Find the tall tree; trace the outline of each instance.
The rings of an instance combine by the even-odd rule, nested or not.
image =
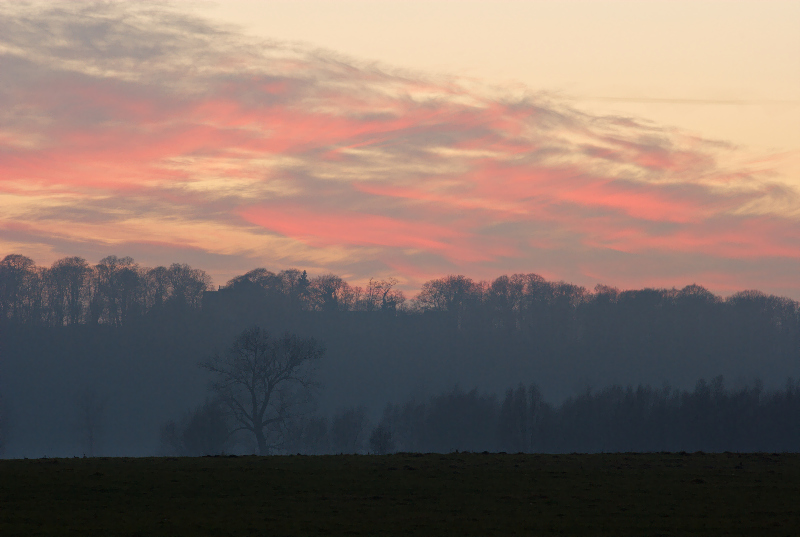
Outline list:
[[[1,394],[0,396],[0,455],[4,454],[8,440],[9,418],[9,413],[8,404]]]
[[[305,270],[301,271],[297,269],[288,269],[280,272],[278,276],[281,282],[282,290],[287,300],[290,309],[296,311],[305,307],[308,297],[309,280]]]
[[[78,324],[82,319],[86,306],[92,269],[86,260],[78,256],[65,258],[55,261],[46,274],[46,281],[51,323],[55,325],[72,324]]]
[[[465,312],[471,307],[475,307],[481,303],[485,289],[484,285],[462,275],[450,275],[443,278],[432,280],[424,283],[420,292],[415,299],[417,307],[422,310],[439,311],[447,312],[448,316],[455,321],[457,327],[461,330]]]
[[[217,401],[209,399],[186,415],[178,423],[171,419],[161,426],[160,435],[161,450],[163,455],[194,456],[217,455],[223,453],[229,444],[230,435],[227,417],[225,411]]]
[[[349,286],[341,277],[331,274],[317,276],[311,280],[309,286],[309,291],[312,304],[315,309],[330,312],[339,310],[342,299],[342,292]]]
[[[93,320],[96,322],[101,320],[116,326],[122,325],[135,313],[140,313],[143,308],[143,280],[139,267],[132,258],[128,257],[119,258],[112,255],[101,260],[96,267],[95,295],[93,299]]]
[[[211,279],[203,270],[191,268],[188,264],[182,264],[174,263],[169,267],[168,274],[172,290],[172,300],[178,304],[188,306],[194,308],[199,308],[201,304],[203,293],[210,287]]]
[[[530,428],[529,396],[525,386],[520,383],[516,390],[508,389],[501,407],[498,419],[498,441],[503,449],[512,452],[529,452],[531,435]]]
[[[76,401],[77,419],[77,430],[84,453],[91,457],[95,456],[95,454],[105,429],[106,412],[108,404],[108,397],[100,392],[96,387],[91,386],[84,389],[78,396]]]
[[[41,299],[41,294],[39,272],[33,260],[25,256],[17,254],[9,254],[0,263],[0,316],[23,321],[34,321]]]
[[[146,292],[145,295],[145,302],[147,309],[162,307],[172,295],[172,285],[169,270],[163,266],[158,266],[147,270],[144,276]]]
[[[518,330],[519,326],[526,281],[525,275],[515,274],[510,277],[505,275],[499,277],[493,281],[489,288],[488,295],[488,302],[491,310],[493,323],[497,328],[502,327],[509,331]]]
[[[359,453],[363,451],[366,432],[368,425],[368,420],[365,407],[361,406],[344,409],[339,412],[333,417],[330,431],[330,446],[333,453]]]
[[[398,282],[394,277],[387,280],[378,280],[371,278],[364,294],[363,302],[365,311],[374,311],[378,310],[385,311],[394,311],[406,301],[405,297],[401,290],[394,289]]]

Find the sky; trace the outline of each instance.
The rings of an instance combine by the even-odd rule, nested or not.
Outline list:
[[[75,254],[94,262],[108,255],[130,255],[146,267],[182,262],[208,271],[216,285],[256,267],[306,269],[312,276],[332,272],[355,284],[393,276],[410,295],[428,280],[452,273],[490,280],[502,274],[532,273],[593,288],[598,282],[623,289],[700,284],[723,295],[750,288],[800,299],[800,18],[800,2],[617,2],[321,1],[233,2],[0,2],[0,253],[21,253],[44,265]]]

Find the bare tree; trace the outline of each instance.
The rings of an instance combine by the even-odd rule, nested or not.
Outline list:
[[[89,290],[89,280],[92,270],[87,261],[79,257],[69,257],[55,261],[52,266],[47,272],[44,283],[47,291],[49,310],[49,316],[52,324],[58,326],[66,324],[78,324],[81,320]]]
[[[217,354],[200,366],[214,374],[212,389],[230,412],[237,426],[232,432],[244,430],[254,434],[261,455],[268,455],[271,450],[279,445],[282,435],[290,421],[301,413],[309,399],[310,391],[315,386],[313,379],[315,363],[324,353],[324,349],[312,338],[302,338],[296,335],[287,333],[278,338],[272,338],[267,331],[254,326],[241,333],[226,354]]]
[[[168,273],[172,291],[172,300],[179,304],[189,306],[193,308],[200,308],[203,292],[209,289],[211,284],[211,279],[203,270],[191,268],[188,264],[182,264],[174,263],[168,268]]]
[[[32,259],[18,254],[11,254],[4,257],[0,262],[0,317],[5,317],[25,322],[33,322],[38,320],[41,313],[42,291],[41,287],[42,275],[42,269],[36,266]]]
[[[317,416],[311,415],[302,420],[296,420],[290,426],[286,436],[286,441],[284,445],[284,451],[291,453],[299,453],[309,455],[317,455],[328,454],[330,450],[328,419],[323,416]]]
[[[158,266],[158,267],[147,269],[144,276],[146,292],[145,297],[145,304],[147,309],[163,307],[172,294],[172,284],[169,271],[166,267]]]
[[[364,298],[365,309],[368,311],[380,310],[385,311],[394,311],[406,301],[403,292],[393,288],[399,283],[394,277],[387,280],[377,280],[371,277]]]
[[[188,413],[178,422],[170,420],[161,426],[160,433],[161,451],[163,455],[193,456],[216,455],[223,453],[231,438],[225,412],[216,400],[206,400],[203,404]]]
[[[9,409],[6,401],[0,394],[0,455],[2,455],[6,448],[8,440],[9,418]]]
[[[308,287],[310,295],[311,302],[314,308],[320,311],[338,311],[342,300],[342,293],[347,289],[348,285],[341,277],[331,274],[314,277],[310,282]]]
[[[424,311],[435,311],[446,312],[449,317],[454,320],[458,329],[462,329],[463,322],[467,311],[471,308],[480,304],[488,286],[483,282],[476,282],[462,275],[451,275],[424,283],[420,292],[415,299],[417,309]]]
[[[365,407],[359,406],[344,409],[337,413],[333,418],[330,430],[330,443],[333,453],[362,453],[364,445],[365,433],[369,426],[369,420],[368,420]]]
[[[92,317],[94,322],[102,321],[117,326],[123,325],[143,305],[144,277],[145,273],[131,257],[119,258],[113,255],[102,259],[95,267],[95,291]]]
[[[289,269],[279,272],[278,277],[281,281],[282,293],[288,298],[290,309],[299,310],[305,307],[308,297],[309,280],[305,269],[302,272],[297,269]]]
[[[83,449],[90,457],[94,456],[99,442],[104,431],[106,412],[108,402],[108,398],[93,387],[88,387],[79,394],[77,400],[77,410],[78,414],[77,427]]]
[[[383,425],[378,425],[372,432],[369,441],[371,452],[378,455],[384,455],[390,453],[394,450],[394,444],[392,434],[390,429]]]

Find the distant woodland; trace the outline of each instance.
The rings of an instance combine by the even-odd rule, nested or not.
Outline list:
[[[601,285],[592,290],[530,274],[503,275],[489,282],[454,274],[426,282],[416,297],[406,297],[392,280],[372,280],[364,287],[355,286],[332,274],[309,276],[304,270],[252,270],[215,289],[204,271],[182,264],[147,269],[128,257],[109,256],[94,265],[79,257],[64,258],[45,268],[20,255],[7,255],[0,263],[0,448],[6,456],[196,454],[253,450],[252,441],[236,432],[210,386],[211,376],[198,364],[229,347],[241,331],[256,325],[271,333],[312,337],[324,346],[304,410],[275,429],[274,452],[505,451],[569,452],[622,451],[798,451],[800,440],[800,362],[800,304],[790,299],[747,290],[722,298],[695,284],[678,289],[621,290]]]

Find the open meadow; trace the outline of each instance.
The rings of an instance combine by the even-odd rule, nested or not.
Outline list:
[[[99,458],[0,460],[0,535],[529,535],[796,535],[800,522],[800,454],[639,454],[555,455],[454,453],[450,454],[398,454],[382,456],[258,456],[182,458]]]

